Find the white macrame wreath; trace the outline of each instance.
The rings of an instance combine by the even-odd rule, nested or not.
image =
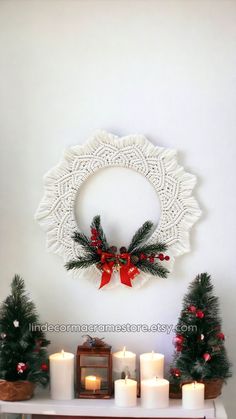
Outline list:
[[[184,171],[184,168],[178,165],[176,157],[176,151],[155,146],[142,135],[130,135],[121,138],[110,133],[99,131],[85,144],[72,147],[65,151],[62,161],[45,175],[45,194],[40,204],[35,216],[39,223],[47,233],[47,249],[63,256],[65,262],[78,258],[80,251],[79,245],[72,238],[74,232],[79,230],[75,217],[75,205],[81,185],[92,175],[100,169],[111,167],[122,167],[132,169],[146,177],[153,186],[160,200],[161,206],[161,214],[159,223],[149,240],[149,244],[158,241],[164,243],[168,246],[168,253],[171,257],[171,264],[169,261],[168,270],[173,264],[174,258],[190,250],[189,237],[189,230],[201,215],[198,203],[191,194],[196,182],[196,177]],[[80,276],[84,274],[98,285],[101,274],[96,266],[75,272]],[[153,276],[140,271],[138,278],[132,285],[138,287]],[[115,271],[108,288],[120,283],[118,273]]]

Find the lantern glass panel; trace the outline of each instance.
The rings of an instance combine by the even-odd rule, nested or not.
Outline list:
[[[108,356],[94,355],[81,355],[80,358],[80,363],[81,367],[92,366],[96,367],[97,366],[101,366],[108,367]]]

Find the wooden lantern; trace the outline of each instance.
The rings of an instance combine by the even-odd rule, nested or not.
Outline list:
[[[79,345],[77,349],[77,398],[110,398],[112,394],[112,363],[111,346],[108,345],[100,339],[88,337],[84,345]]]

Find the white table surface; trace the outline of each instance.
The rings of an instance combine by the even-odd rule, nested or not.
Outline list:
[[[160,417],[165,418],[174,418],[178,417],[185,418],[200,418],[205,416],[208,419],[227,419],[223,404],[220,398],[213,400],[206,400],[205,403],[204,409],[196,409],[192,410],[182,409],[182,400],[170,400],[170,404],[168,408],[160,409],[149,409],[141,407],[139,398],[137,407],[127,408],[120,408],[114,405],[114,399],[75,399],[68,401],[56,401],[49,398],[48,392],[38,392],[31,400],[18,402],[8,402],[0,401],[0,413],[36,414],[47,415],[89,416],[118,417],[138,417],[156,418]]]

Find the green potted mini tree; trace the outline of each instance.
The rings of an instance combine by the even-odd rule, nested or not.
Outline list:
[[[183,308],[177,324],[177,333],[174,339],[175,351],[172,364],[170,370],[170,398],[181,398],[181,385],[188,382],[199,381],[205,383],[205,398],[215,398],[221,393],[222,385],[231,375],[231,366],[224,346],[225,336],[221,329],[221,320],[219,316],[219,301],[217,297],[213,295],[213,287],[210,276],[206,273],[202,273],[196,277],[189,287],[189,292],[185,295],[183,303]]]
[[[35,306],[26,293],[24,282],[18,275],[15,275],[11,284],[11,293],[2,304],[0,310],[0,399],[13,401],[20,400],[25,400],[31,398],[36,384],[45,386],[49,383],[48,362],[48,357],[46,348],[50,342],[45,338],[45,334],[41,331],[38,322],[39,318]],[[37,325],[37,327],[31,327]]]

